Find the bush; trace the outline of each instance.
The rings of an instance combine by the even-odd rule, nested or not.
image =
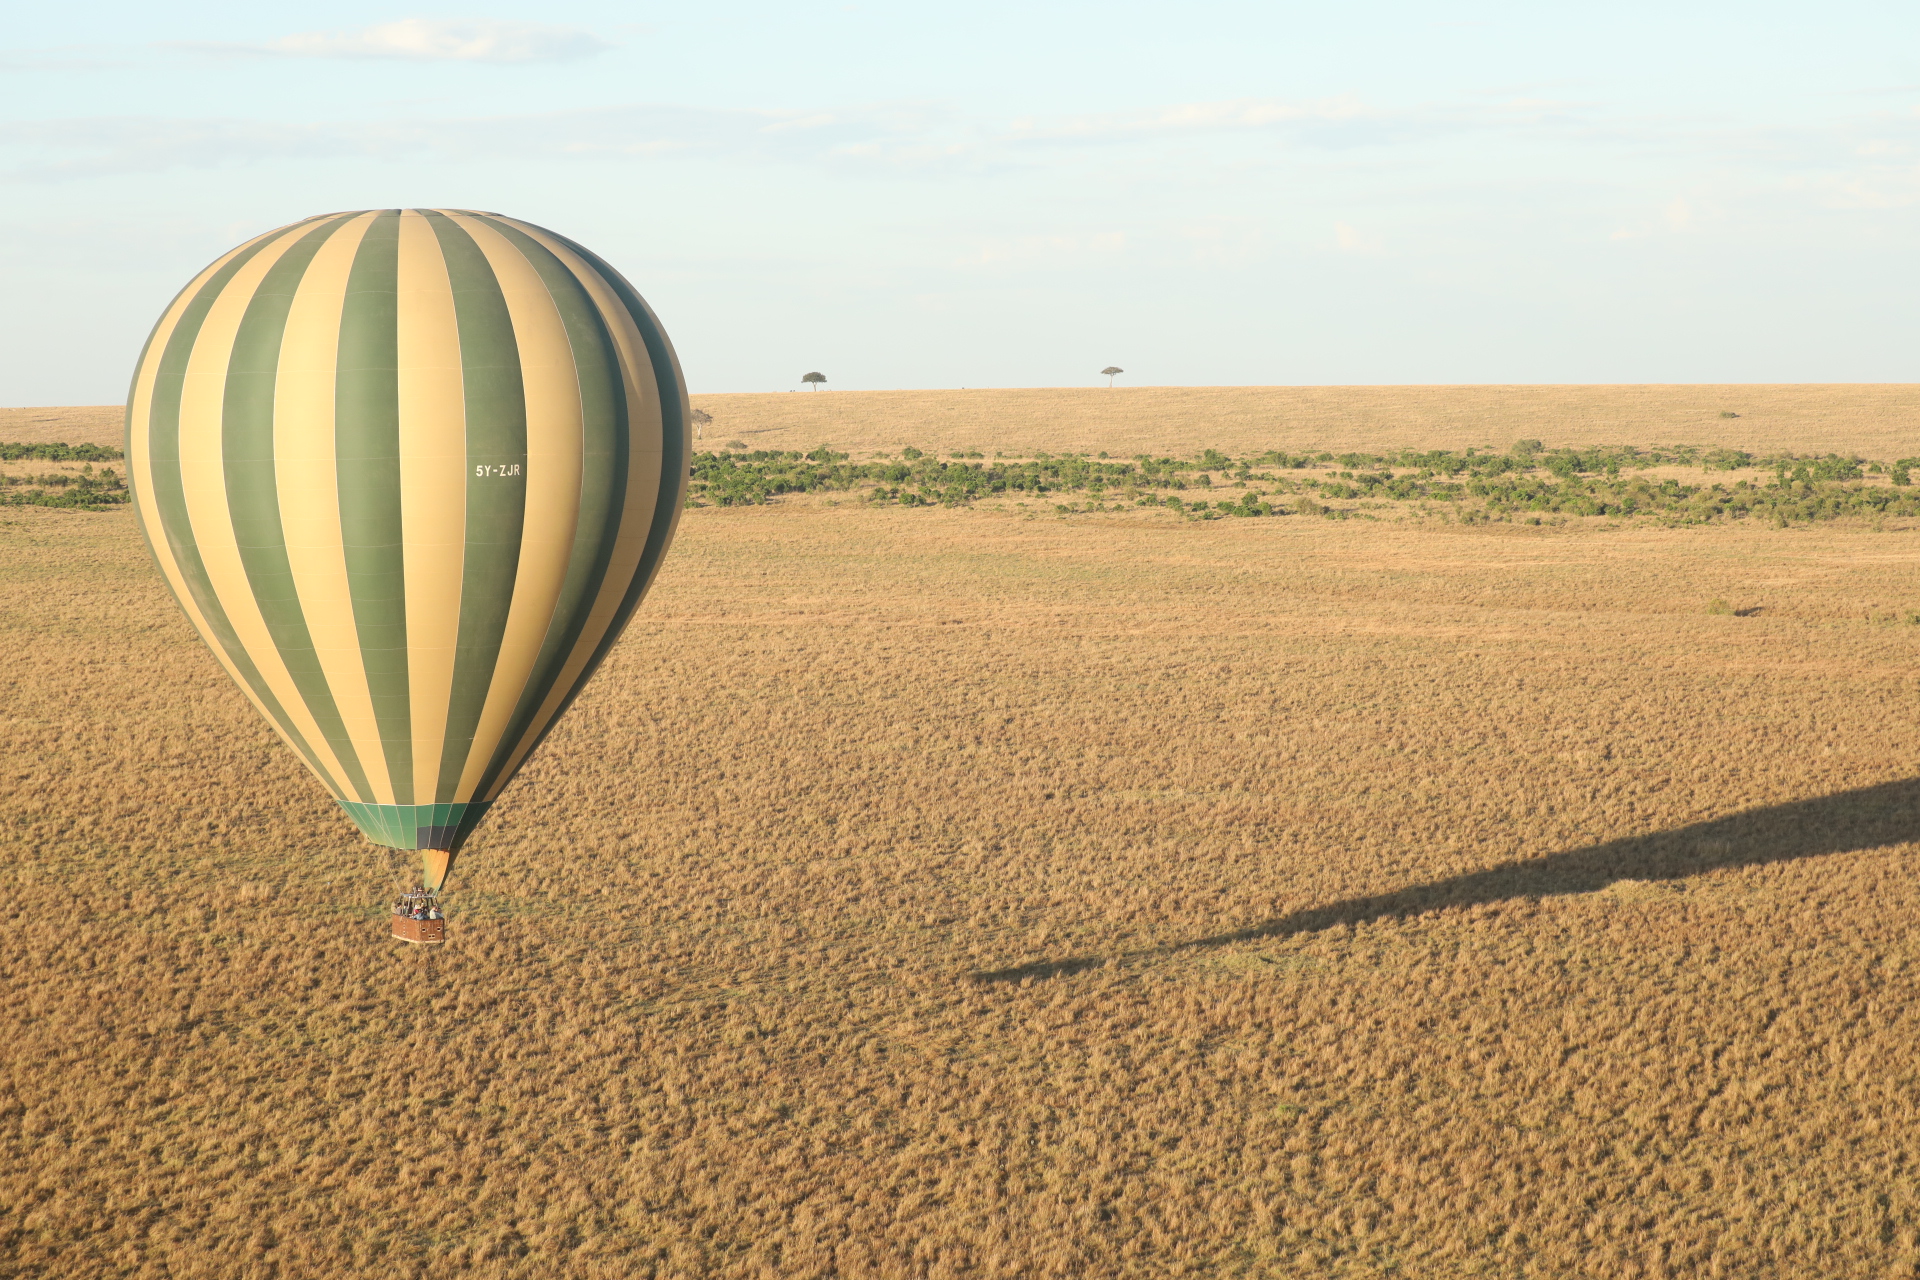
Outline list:
[[[736,440],[724,451],[694,455],[693,496],[719,505],[756,504],[793,492],[850,491],[905,505],[962,505],[983,499],[1048,496],[1051,503],[1079,493],[1098,503],[1115,494],[1152,506],[1143,491],[1196,496],[1215,488],[1206,464],[1225,461],[1241,514],[1258,514],[1251,485],[1309,500],[1294,509],[1320,514],[1326,501],[1357,500],[1453,504],[1453,518],[1472,523],[1526,520],[1529,516],[1634,518],[1689,525],[1744,519],[1775,522],[1920,517],[1920,495],[1910,494],[1910,471],[1920,458],[1904,458],[1892,466],[1892,487],[1864,483],[1867,460],[1852,456],[1775,454],[1760,459],[1745,451],[1678,446],[1557,449],[1523,458],[1507,453],[1402,450],[1380,455],[1355,453],[1314,459],[1273,451],[1259,458],[1260,465],[1299,467],[1336,461],[1346,467],[1320,480],[1255,473],[1216,449],[1189,460],[1139,455],[1126,462],[1075,453],[973,462],[978,450],[955,450],[948,459],[906,446],[897,459],[878,454],[859,462],[824,445],[809,451],[747,450]],[[1645,473],[1657,466],[1678,464],[1718,470],[1766,468],[1773,479],[1686,483],[1676,476],[1654,480]]]
[[[110,447],[91,444],[37,443],[0,442],[0,461],[34,460],[95,462],[116,460],[124,457],[121,450]]]
[[[0,505],[53,507],[93,511],[100,511],[127,504],[130,496],[123,479],[113,467],[103,468],[97,475],[90,461],[78,473],[56,473],[0,476],[0,487],[8,489],[22,488],[27,491],[0,493]]]

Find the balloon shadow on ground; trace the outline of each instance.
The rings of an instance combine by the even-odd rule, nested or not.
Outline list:
[[[1894,845],[1920,838],[1920,777],[1802,801],[1755,809],[1673,830],[1616,840],[1388,892],[1306,909],[1230,932],[1117,954],[1113,959],[1144,958],[1313,932],[1340,925],[1407,917],[1447,908],[1591,892],[1621,881],[1677,880],[1727,868],[1756,866]],[[1108,956],[1078,956],[971,974],[979,982],[1005,982],[1070,975],[1107,964]]]

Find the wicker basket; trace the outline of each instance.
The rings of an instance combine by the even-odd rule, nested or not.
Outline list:
[[[395,938],[414,943],[441,943],[445,941],[446,919],[418,919],[396,916],[393,920],[392,931]]]

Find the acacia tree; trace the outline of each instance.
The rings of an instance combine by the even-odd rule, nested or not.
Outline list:
[[[1113,385],[1113,377],[1120,374],[1125,370],[1115,366],[1109,366],[1100,371],[1103,376],[1108,376],[1110,389]]]
[[[712,416],[706,411],[699,409],[693,409],[691,419],[694,426],[696,441],[702,439],[705,427],[712,423]]]
[[[807,372],[801,380],[805,384],[811,384],[810,389],[817,390],[819,384],[824,384],[827,380],[823,374],[818,372]]]

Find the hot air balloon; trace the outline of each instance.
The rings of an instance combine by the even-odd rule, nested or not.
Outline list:
[[[153,556],[183,610],[238,686],[375,844],[422,851],[423,890],[437,895],[462,844],[604,659],[656,574],[675,532],[689,473],[689,400],[672,345],[647,304],[616,270],[574,241],[524,221],[472,210],[386,209],[319,215],[249,240],[205,268],[165,310],[142,353],[129,393],[127,458],[136,507]]]

